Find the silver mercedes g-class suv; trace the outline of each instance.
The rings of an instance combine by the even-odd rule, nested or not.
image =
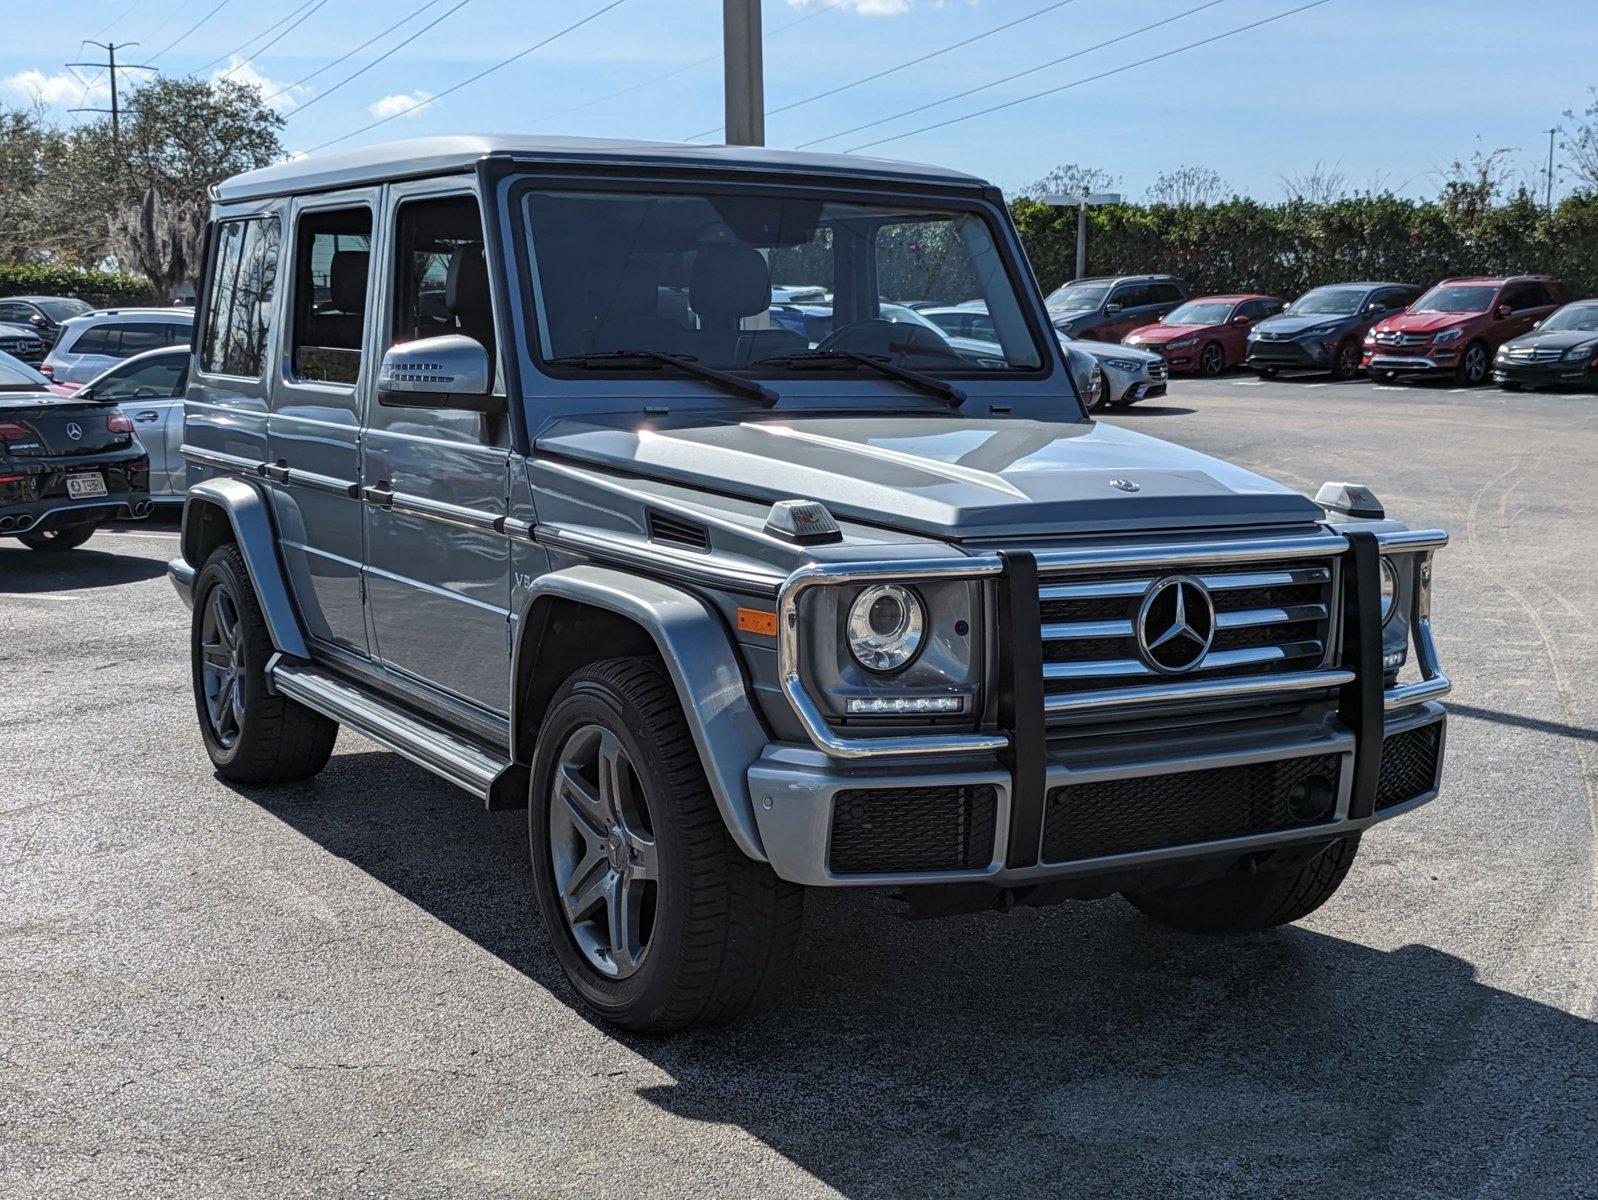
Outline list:
[[[343,724],[497,807],[527,807],[532,886],[556,954],[584,1005],[623,1027],[662,1031],[731,1018],[770,992],[795,949],[805,887],[892,888],[916,916],[1122,894],[1156,921],[1207,934],[1259,929],[1304,917],[1339,887],[1366,829],[1437,794],[1446,714],[1429,613],[1433,555],[1447,536],[1389,521],[1366,488],[1330,484],[1317,501],[1216,459],[1087,419],[999,191],[976,177],[898,162],[748,148],[451,136],[286,162],[217,186],[186,403],[187,501],[173,583],[192,609],[192,679],[203,743],[223,779],[258,786],[314,776]],[[982,303],[993,340],[949,339],[907,302]]]

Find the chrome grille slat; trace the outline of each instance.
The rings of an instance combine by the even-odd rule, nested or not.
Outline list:
[[[1253,571],[1202,573],[1195,576],[1212,592],[1325,583],[1331,579],[1329,569],[1322,567]],[[1143,576],[1080,583],[1043,585],[1039,591],[1042,601],[1141,596],[1158,576]]]
[[[1291,623],[1323,619],[1329,614],[1326,604],[1316,603],[1281,607],[1273,607],[1217,613],[1216,624],[1218,629],[1244,628],[1281,623]]]
[[[1274,645],[1214,651],[1204,658],[1203,671],[1210,671],[1283,662],[1293,659],[1323,655],[1324,643],[1316,638]],[[1073,662],[1053,662],[1044,664],[1044,679],[1049,681],[1137,677],[1179,678],[1162,675],[1135,658]]]
[[[1042,628],[1043,641],[1110,637],[1130,638],[1135,636],[1132,620],[1100,620],[1096,621],[1079,621],[1045,624]]]

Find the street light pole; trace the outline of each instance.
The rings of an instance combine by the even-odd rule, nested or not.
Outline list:
[[[764,145],[763,58],[760,0],[723,0],[724,48],[725,141],[729,145]]]
[[[1554,171],[1555,137],[1558,131],[1558,126],[1547,131],[1549,135],[1549,150],[1547,170],[1545,208],[1551,212],[1552,208],[1552,195]]]
[[[1087,208],[1120,203],[1122,199],[1121,194],[1113,193],[1090,194],[1084,192],[1080,197],[1064,195],[1046,195],[1041,198],[1041,202],[1056,207],[1077,207],[1077,235],[1075,269],[1074,278],[1080,279],[1086,275],[1087,217]]]

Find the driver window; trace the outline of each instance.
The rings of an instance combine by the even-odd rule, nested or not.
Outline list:
[[[463,195],[404,202],[396,212],[395,304],[388,345],[456,333],[474,339],[488,351],[491,374],[497,359],[492,306],[484,248],[483,228],[475,196]]]
[[[143,364],[107,382],[96,393],[96,398],[102,400],[168,398],[180,394],[187,372],[187,356],[171,360]]]

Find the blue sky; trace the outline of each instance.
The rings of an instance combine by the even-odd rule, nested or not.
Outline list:
[[[1549,129],[1598,82],[1598,5],[1592,0],[1330,0],[1318,7],[1218,42],[983,116],[871,147],[868,153],[936,162],[984,174],[1011,191],[1065,161],[1109,169],[1135,196],[1161,171],[1183,163],[1213,167],[1235,189],[1264,198],[1280,197],[1282,176],[1325,164],[1359,188],[1376,182],[1408,193],[1431,193],[1440,169],[1477,149],[1513,147],[1515,168],[1540,179]],[[1169,24],[977,94],[817,146],[842,151],[1119,67],[1297,7],[1307,0],[1215,0],[1202,12],[1179,17],[1205,0],[765,0],[767,106],[775,109],[1047,8],[1052,10],[962,49],[768,119],[768,144],[789,147],[933,102],[1176,16]],[[432,133],[475,131],[543,132],[680,140],[720,125],[720,0],[625,0],[617,7],[506,68],[341,145]],[[602,7],[611,0],[464,0],[436,0],[426,11],[359,54],[273,101],[288,115],[285,144],[305,151],[425,99]],[[234,78],[261,79],[268,93],[301,79],[421,6],[422,0],[229,0],[195,31],[157,60],[170,73],[237,67]],[[69,76],[62,62],[98,55],[78,37],[140,41],[123,56],[145,62],[207,14],[216,0],[61,0],[8,13],[8,37],[0,49],[0,99],[13,104],[42,95],[59,121],[75,103],[104,103],[104,83],[91,71]],[[225,59],[231,49],[276,37],[270,26],[304,7],[304,19],[256,57]],[[379,63],[371,63],[408,35],[440,16],[437,26]]]

